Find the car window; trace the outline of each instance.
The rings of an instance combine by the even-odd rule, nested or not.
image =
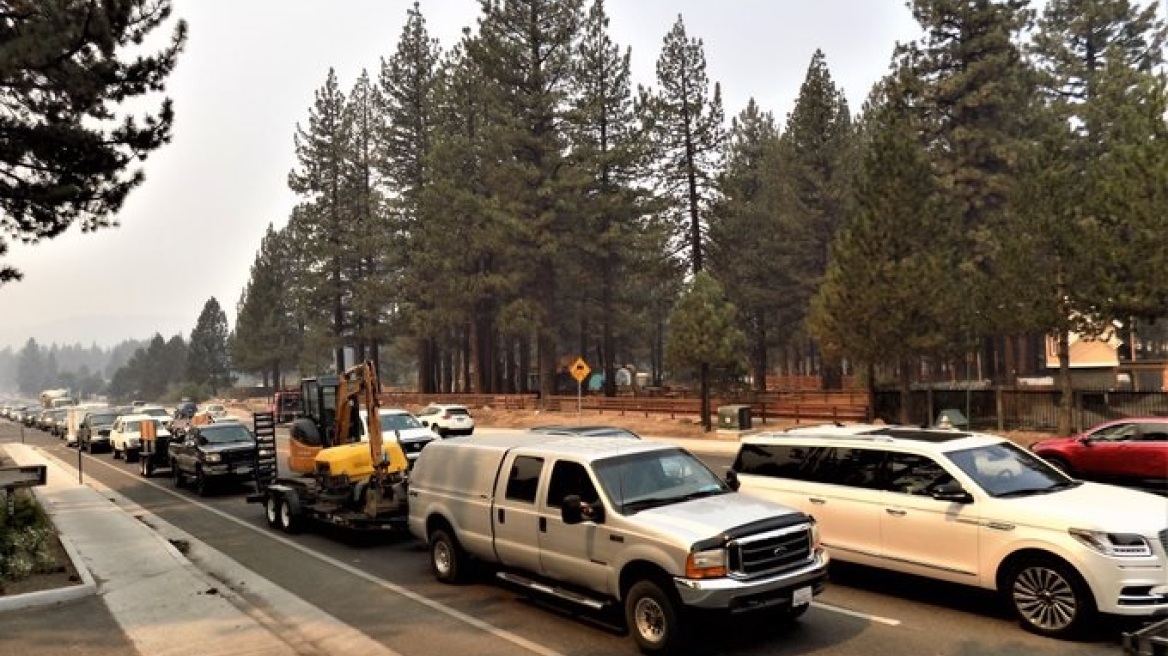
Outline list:
[[[559,507],[567,495],[578,495],[584,503],[593,503],[599,499],[596,489],[585,468],[579,463],[568,461],[557,461],[553,467],[546,500],[546,506],[551,507]]]
[[[795,445],[744,444],[740,449],[732,469],[743,474],[787,478],[808,481],[815,480],[815,470],[816,462],[823,448]]]
[[[856,448],[835,447],[822,449],[809,473],[810,479],[818,482],[870,489],[878,489],[880,485],[880,473],[886,458],[886,453],[879,450]]]
[[[1138,430],[1138,425],[1130,423],[1122,423],[1109,426],[1103,427],[1089,434],[1088,437],[1093,440],[1108,441],[1125,441],[1133,439]]]
[[[1002,496],[1045,492],[1066,487],[1074,483],[1071,479],[1025,450],[1011,443],[1005,442],[947,453],[946,457],[992,496]]]
[[[426,416],[437,413],[437,408],[432,406],[428,406],[420,411],[419,414],[421,416]]]
[[[446,411],[447,414],[454,415],[458,415],[462,416],[469,415],[468,409],[461,407],[449,407]]]
[[[136,432],[140,430],[141,422],[139,421],[128,421],[123,424],[121,430],[124,432]]]
[[[1160,423],[1141,424],[1138,440],[1142,442],[1168,442],[1168,424]]]
[[[938,486],[953,482],[953,477],[944,468],[932,459],[923,455],[907,453],[891,452],[887,454],[887,491],[915,495],[929,496]]]
[[[535,504],[539,478],[543,465],[543,459],[529,456],[519,456],[513,461],[505,494],[506,499],[531,503]]]
[[[411,415],[399,413],[379,413],[379,418],[381,425],[383,431],[404,430],[416,428],[422,428],[421,424]]]

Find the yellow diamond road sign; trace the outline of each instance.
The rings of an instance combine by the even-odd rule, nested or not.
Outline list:
[[[587,363],[582,358],[578,358],[571,367],[571,374],[578,383],[582,383],[590,374],[591,370]]]

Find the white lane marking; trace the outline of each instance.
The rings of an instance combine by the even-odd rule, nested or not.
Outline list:
[[[279,542],[302,553],[360,578],[391,592],[437,611],[542,656],[564,656],[559,652],[506,630],[500,629],[479,619],[421,595],[401,586],[379,578],[337,559],[314,551],[268,529],[256,527],[234,516],[153,481],[133,474],[111,463],[91,457],[87,459],[111,470],[153,487],[160,491],[212,513],[239,526]]]
[[[900,620],[873,615],[836,606],[817,601],[814,601],[811,606],[819,609],[859,618],[889,626],[899,626],[903,623]]]

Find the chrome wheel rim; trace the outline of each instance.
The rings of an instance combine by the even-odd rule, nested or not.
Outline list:
[[[1064,629],[1074,621],[1078,610],[1078,599],[1070,582],[1056,570],[1047,567],[1035,566],[1022,570],[1015,579],[1012,591],[1014,605],[1023,619],[1032,625],[1046,631],[1056,631]]]
[[[647,642],[658,643],[662,641],[665,636],[665,612],[659,603],[651,597],[644,597],[636,601],[634,608],[634,620],[638,634]]]
[[[289,506],[287,503],[282,503],[279,508],[280,520],[281,525],[286,528],[291,527],[291,514]]]
[[[451,570],[452,564],[451,550],[448,544],[444,540],[436,542],[432,551],[432,557],[435,570],[442,576],[448,576]]]
[[[277,503],[274,497],[269,497],[265,504],[265,508],[267,519],[270,525],[275,525],[277,521],[278,517]]]

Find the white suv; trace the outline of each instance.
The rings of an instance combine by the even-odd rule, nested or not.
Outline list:
[[[171,436],[160,418],[149,414],[138,413],[119,416],[110,430],[110,444],[114,459],[119,459],[124,456],[127,462],[137,462],[142,449],[141,430],[143,423],[154,423],[156,436]]]
[[[427,406],[421,411],[416,416],[421,423],[442,437],[453,435],[472,435],[476,423],[465,405],[453,404],[439,404],[435,403]]]
[[[1090,624],[1097,612],[1129,616],[1150,616],[1168,612],[1168,498],[1122,488],[1074,480],[1014,443],[994,435],[899,426],[853,425],[808,427],[744,437],[728,479],[744,493],[783,503],[814,516],[833,559],[999,591],[1029,630],[1052,637],[1071,637]]]

